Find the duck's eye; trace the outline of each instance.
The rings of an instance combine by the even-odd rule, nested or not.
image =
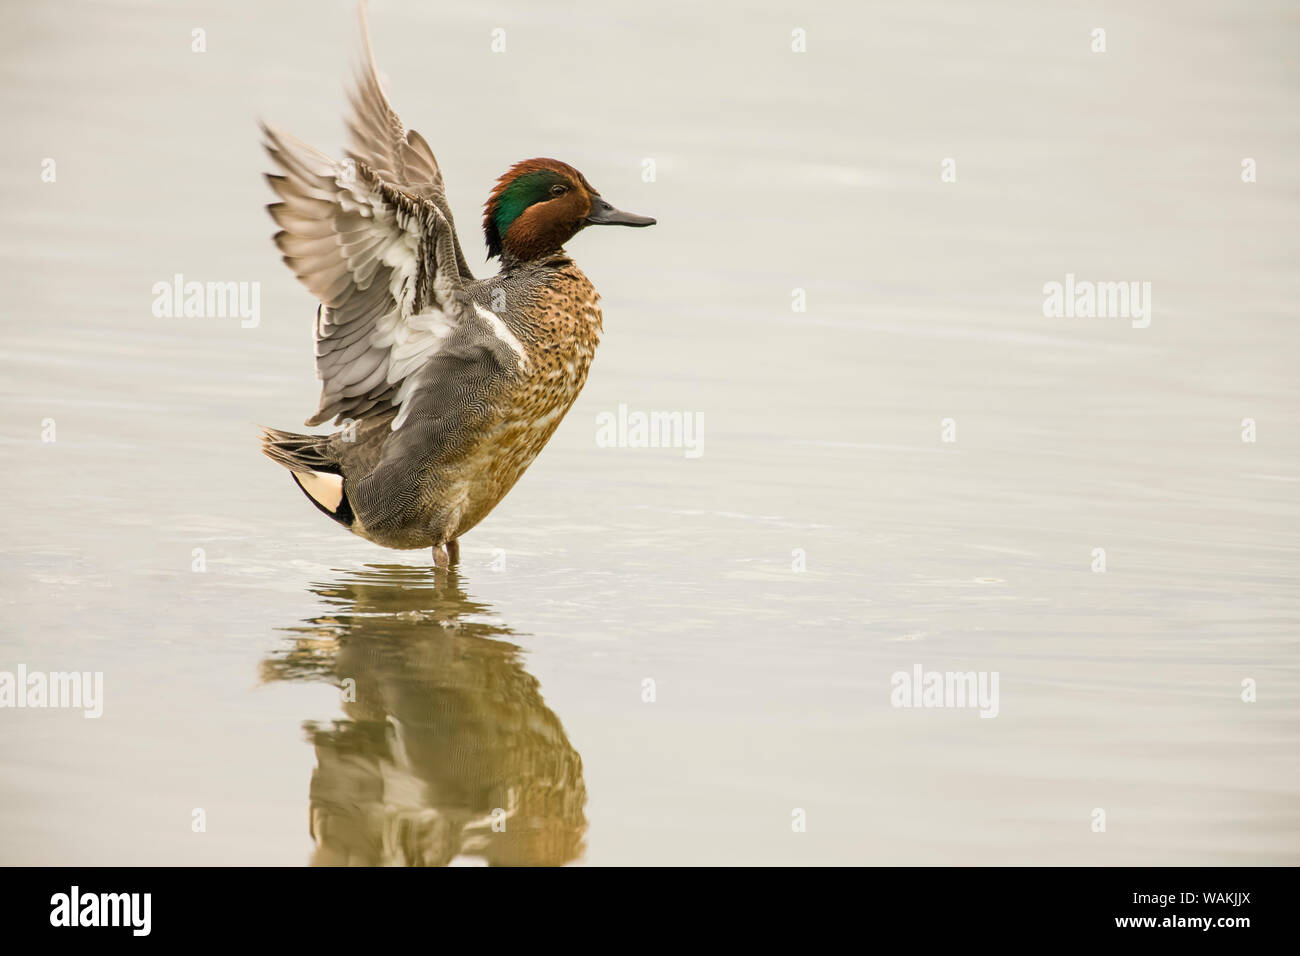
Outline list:
[[[568,186],[561,184],[555,184],[550,189],[550,194],[556,197],[564,195],[568,190]]]

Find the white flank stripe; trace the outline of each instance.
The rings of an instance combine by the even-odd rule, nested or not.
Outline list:
[[[474,306],[477,313],[480,317],[487,321],[495,336],[509,347],[516,355],[522,368],[527,365],[527,357],[522,345],[501,319],[493,313],[475,302]]]

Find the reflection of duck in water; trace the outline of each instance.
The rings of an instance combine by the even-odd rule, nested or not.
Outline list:
[[[371,566],[336,583],[312,588],[338,610],[295,627],[293,645],[263,663],[265,680],[326,680],[341,688],[347,718],[328,727],[305,725],[318,757],[310,788],[310,829],[317,846],[312,862],[317,865],[445,865],[458,856],[478,856],[493,864],[561,864],[576,859],[583,849],[585,790],[580,756],[569,743],[558,718],[544,705],[537,681],[522,668],[518,647],[499,639],[510,629],[480,619],[490,609],[469,599],[452,572],[440,589],[431,585],[427,569],[402,566]]]

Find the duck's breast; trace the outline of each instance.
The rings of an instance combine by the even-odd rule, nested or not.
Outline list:
[[[448,496],[460,504],[459,535],[481,521],[513,486],[545,446],[576,399],[586,381],[602,329],[602,318],[594,286],[572,263],[554,275],[528,299],[527,307],[516,313],[505,313],[500,317],[524,348],[525,359],[513,380],[502,391],[492,417],[451,474],[443,475],[449,481]]]

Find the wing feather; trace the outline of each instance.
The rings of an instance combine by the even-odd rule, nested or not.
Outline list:
[[[363,1],[361,8],[362,63],[349,96],[351,148],[341,162],[283,133],[264,126],[265,145],[278,170],[266,177],[279,200],[267,207],[281,231],[274,238],[284,261],[320,302],[314,326],[317,373],[323,384],[319,406],[307,425],[393,414],[392,431],[400,430],[417,405],[420,435],[430,428],[430,415],[448,427],[439,404],[450,399],[473,405],[498,372],[525,361],[516,341],[513,353],[501,336],[500,320],[487,321],[473,303],[466,286],[474,281],[457,239],[440,168],[427,142],[416,130],[407,130],[387,99],[375,65]],[[404,446],[419,438],[393,436]]]
[[[268,178],[281,200],[269,208],[281,231],[274,238],[286,264],[321,303],[315,327],[317,367],[322,383],[321,404],[307,424],[383,413],[395,403],[403,380],[428,363],[456,327],[474,314],[455,262],[452,227],[435,202],[413,195],[383,179],[364,162],[341,163],[283,133],[265,126],[266,148],[281,172]]]
[[[465,282],[474,280],[454,232],[454,220],[447,200],[441,169],[427,141],[415,130],[407,130],[389,101],[379,78],[372,47],[365,2],[360,3],[361,59],[349,97],[351,113],[347,121],[353,147],[346,153],[353,161],[370,167],[383,180],[398,186],[411,195],[433,202],[450,226],[457,272]]]

